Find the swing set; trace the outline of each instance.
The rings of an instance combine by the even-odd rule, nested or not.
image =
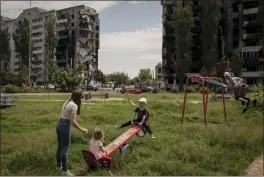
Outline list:
[[[182,117],[181,124],[183,124],[186,105],[186,101],[187,91],[189,84],[190,83],[198,83],[202,85],[202,93],[203,105],[204,123],[206,128],[207,126],[207,112],[208,98],[208,94],[210,86],[210,85],[214,85],[222,88],[222,100],[224,111],[224,118],[226,122],[226,113],[225,98],[224,94],[225,92],[225,88],[228,86],[224,84],[223,83],[222,79],[215,77],[204,77],[197,75],[191,75],[193,76],[189,76],[186,81],[186,85],[184,99],[183,107],[182,112]],[[205,84],[207,88],[207,90],[205,90]],[[205,91],[206,91],[206,97],[205,95]]]

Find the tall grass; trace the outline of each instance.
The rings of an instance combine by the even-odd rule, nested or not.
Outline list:
[[[149,102],[147,106],[151,115],[151,120],[150,124],[157,139],[152,140],[148,134],[144,138],[134,137],[130,142],[134,149],[134,155],[128,151],[124,158],[120,161],[118,152],[113,155],[114,162],[112,172],[115,175],[151,175],[227,175],[243,175],[246,168],[261,152],[263,141],[262,139],[263,125],[261,110],[255,109],[250,109],[245,114],[241,114],[241,105],[237,102],[233,101],[227,102],[227,122],[224,121],[222,102],[209,102],[208,107],[208,128],[203,127],[202,104],[188,104],[184,124],[180,127],[182,105],[169,102],[158,102],[157,100],[161,99],[174,100],[176,96],[172,98],[171,94],[147,94],[143,96],[148,98]],[[59,116],[62,102],[22,102],[19,106],[1,111],[1,121],[2,125],[1,130],[2,135],[1,144],[1,175],[61,175],[55,164],[56,140],[55,126]],[[84,149],[88,149],[92,131],[96,127],[102,128],[105,132],[105,139],[104,144],[108,144],[127,129],[115,129],[114,126],[130,119],[132,111],[130,102],[111,103],[82,104],[82,114],[76,118],[80,125],[89,129],[88,135],[84,135],[73,128],[70,150],[69,161],[69,167],[75,175],[110,175],[107,171],[97,171],[86,173],[85,166],[80,150]],[[140,95],[130,97],[134,100],[138,99]],[[189,97],[200,97],[200,94],[194,95],[194,94]]]

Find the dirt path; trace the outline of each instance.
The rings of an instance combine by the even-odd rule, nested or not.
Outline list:
[[[263,165],[263,159],[264,161],[263,155],[256,160],[248,167],[247,171],[246,171],[248,176],[264,176],[263,169],[264,168]]]

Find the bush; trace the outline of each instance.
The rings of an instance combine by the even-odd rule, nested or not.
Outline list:
[[[179,93],[179,88],[177,86],[176,88],[172,88],[170,91],[171,93],[175,93],[175,94]]]
[[[264,93],[264,87],[260,82],[258,85],[253,87],[252,90],[252,94],[251,94],[254,100],[255,99],[256,99],[258,104],[263,105],[264,105],[263,95]]]
[[[18,86],[10,84],[8,85],[4,88],[0,90],[4,93],[38,93],[53,92],[57,92],[56,90],[52,89],[41,89],[40,87],[24,88],[16,87]]]
[[[187,89],[187,93],[195,93],[196,91],[197,90],[193,87],[188,87]]]
[[[15,85],[9,84],[3,89],[4,94],[5,93],[19,93],[20,92],[20,88]]]
[[[155,94],[159,92],[158,88],[154,87],[152,91],[152,93],[156,93]]]

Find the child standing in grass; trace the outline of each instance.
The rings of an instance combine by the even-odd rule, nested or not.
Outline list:
[[[94,155],[96,159],[97,160],[101,163],[105,162],[103,161],[107,162],[107,168],[109,168],[110,170],[112,160],[111,157],[107,156],[105,149],[103,145],[102,141],[104,138],[104,134],[102,130],[97,128],[95,128],[95,129],[92,136],[92,140],[90,142],[90,150]]]
[[[149,113],[145,106],[147,104],[147,100],[146,98],[142,98],[138,100],[139,104],[139,107],[136,108],[134,113],[132,117],[132,120],[125,123],[121,125],[115,126],[117,128],[122,128],[131,125],[133,125],[133,123],[138,123],[148,131],[151,136],[152,140],[153,139],[155,138],[153,133],[151,129],[147,123],[149,119]],[[135,119],[136,117],[137,115],[137,119]]]

